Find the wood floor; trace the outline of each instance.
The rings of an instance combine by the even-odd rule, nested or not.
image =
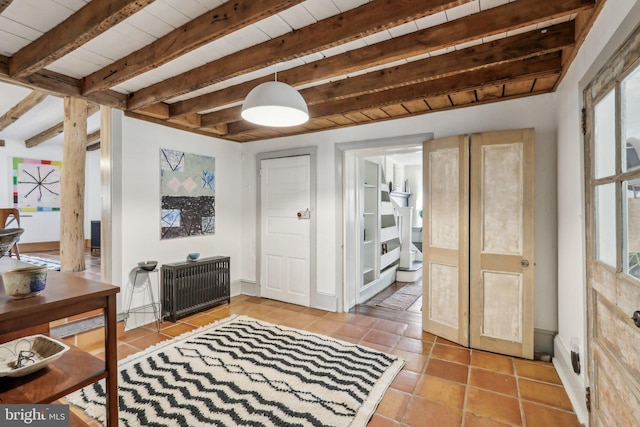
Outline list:
[[[398,310],[376,306],[376,304],[391,296],[403,287],[409,285],[420,284],[421,281],[409,283],[401,282],[396,281],[363,304],[356,305],[350,312],[358,314],[366,315],[383,319],[420,323],[422,318],[421,313]]]

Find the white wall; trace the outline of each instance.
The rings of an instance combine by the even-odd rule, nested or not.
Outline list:
[[[13,207],[13,182],[12,161],[13,157],[18,157],[45,160],[62,161],[63,155],[62,147],[59,143],[55,144],[46,142],[33,148],[26,148],[23,140],[6,139],[5,147],[0,147],[0,207]],[[20,239],[20,243],[49,242],[58,242],[60,238],[60,212],[26,212],[21,214],[21,226],[25,231]],[[90,219],[95,219],[91,216],[96,211],[99,218],[100,201],[99,192],[100,185],[99,180],[99,151],[87,152],[86,168],[85,207],[85,235],[88,239],[90,235]]]
[[[121,157],[112,161],[121,162],[122,176],[121,194],[114,194],[114,198],[118,199],[114,205],[119,211],[113,212],[113,216],[121,219],[121,252],[111,255],[117,259],[113,265],[122,265],[120,271],[113,271],[113,284],[122,286],[132,282],[132,272],[141,260],[157,260],[161,264],[185,260],[188,253],[199,252],[202,257],[221,255],[231,256],[231,282],[239,280],[242,263],[240,247],[241,221],[241,145],[124,117],[122,123]],[[184,151],[189,153],[215,157],[216,189],[216,231],[214,235],[160,240],[160,178],[159,161],[161,148]],[[154,295],[159,296],[156,281],[153,276]],[[142,304],[142,299],[134,299],[134,307]],[[126,327],[135,327],[134,323]]]
[[[592,77],[640,21],[640,0],[610,1],[606,4],[559,88],[557,92],[559,124],[557,136],[558,140],[558,303],[559,307],[558,332],[555,342],[555,362],[581,421],[586,423],[587,415],[584,400],[584,389],[587,385],[585,344],[587,323],[586,316],[586,303],[584,205],[583,142],[581,131],[580,114],[582,106],[582,91]],[[574,374],[570,366],[569,346],[573,336],[580,341],[580,356],[583,368],[580,375]]]
[[[422,227],[422,219],[419,214],[423,206],[423,169],[422,164],[418,165],[408,165],[404,167],[406,179],[408,179],[411,187],[410,189],[412,194],[409,199],[409,206],[414,208],[412,219],[412,227]]]
[[[534,127],[536,131],[536,288],[535,328],[553,331],[557,329],[556,249],[556,131],[557,127],[555,94],[539,96],[391,121],[299,136],[242,144],[242,256],[243,260],[241,276],[244,281],[256,281],[256,232],[256,153],[308,146],[318,146],[318,269],[317,283],[320,291],[339,297],[342,292],[342,283],[336,283],[336,277],[342,277],[340,261],[336,254],[342,254],[342,241],[336,238],[336,227],[342,228],[342,218],[336,218],[336,205],[343,202],[336,197],[336,184],[335,143],[372,140],[433,132],[436,138],[466,133]]]

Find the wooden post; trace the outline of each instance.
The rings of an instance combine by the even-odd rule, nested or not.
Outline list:
[[[65,272],[77,272],[85,269],[84,205],[86,144],[87,132],[87,101],[79,98],[64,97],[64,141],[61,192],[60,254],[61,270]]]

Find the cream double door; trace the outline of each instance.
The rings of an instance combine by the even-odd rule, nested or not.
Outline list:
[[[534,267],[534,133],[532,129],[493,132],[452,137],[426,142],[423,149],[424,202],[423,217],[423,329],[464,346],[533,359]]]

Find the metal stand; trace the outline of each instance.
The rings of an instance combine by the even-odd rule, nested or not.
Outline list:
[[[151,271],[138,268],[135,272],[134,279],[130,289],[126,311],[125,326],[131,312],[150,313],[152,312],[143,310],[150,306],[152,308],[158,333],[160,330],[160,316],[161,310],[160,303],[154,298],[150,276],[150,273],[156,273],[156,279],[159,286],[158,269],[155,269]],[[148,293],[151,303],[131,309],[131,307],[134,291],[137,285],[137,278],[139,274],[144,274],[146,275],[144,283],[140,286],[147,288]]]

